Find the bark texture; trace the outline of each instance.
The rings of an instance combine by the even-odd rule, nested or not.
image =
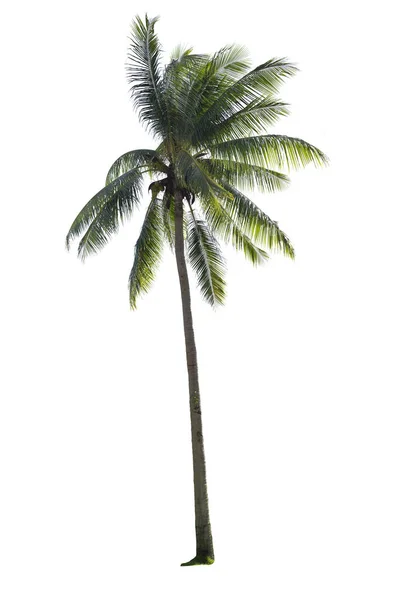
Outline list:
[[[181,293],[184,329],[189,388],[191,430],[193,463],[194,485],[195,515],[196,545],[196,557],[188,563],[183,563],[183,566],[198,564],[212,564],[214,557],[213,545],[209,513],[203,436],[197,357],[191,308],[190,289],[184,251],[183,220],[183,193],[179,190],[175,190],[175,252]]]

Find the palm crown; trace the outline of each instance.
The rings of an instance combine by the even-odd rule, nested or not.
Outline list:
[[[156,138],[158,145],[155,149],[140,149],[127,152],[115,161],[108,173],[105,187],[86,204],[72,224],[66,239],[68,249],[72,239],[80,237],[78,255],[82,258],[101,249],[139,204],[145,175],[150,177],[151,198],[135,248],[135,254],[129,282],[131,308],[136,308],[138,296],[148,290],[153,280],[165,243],[174,249],[176,190],[180,191],[184,206],[183,224],[187,259],[195,273],[202,296],[212,305],[223,302],[225,295],[225,262],[217,239],[233,244],[256,266],[268,258],[267,249],[280,251],[290,258],[294,258],[294,250],[287,236],[244,192],[255,190],[273,192],[284,189],[290,183],[287,175],[281,172],[311,164],[321,166],[328,160],[320,150],[301,139],[280,135],[265,134],[265,130],[288,112],[288,106],[276,96],[281,83],[296,72],[296,67],[285,59],[272,59],[251,70],[246,50],[238,45],[226,46],[212,56],[192,53],[191,49],[177,48],[166,66],[161,67],[162,51],[154,27],[157,20],[146,17],[144,21],[138,17],[133,21],[127,67],[133,102],[142,123]]]

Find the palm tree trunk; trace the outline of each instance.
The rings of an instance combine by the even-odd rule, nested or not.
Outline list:
[[[193,463],[195,512],[196,548],[196,557],[187,563],[181,565],[186,566],[198,564],[212,564],[214,560],[214,555],[209,512],[207,488],[205,458],[203,438],[197,358],[191,309],[190,290],[184,251],[183,222],[183,195],[178,188],[175,192],[175,251],[181,294],[188,375]]]

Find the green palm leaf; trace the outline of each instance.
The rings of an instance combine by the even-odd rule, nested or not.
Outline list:
[[[262,166],[279,168],[296,169],[304,167],[311,162],[315,166],[323,166],[327,164],[328,160],[324,153],[314,146],[301,139],[280,135],[264,135],[231,140],[210,146],[209,151],[213,157],[237,161],[242,161],[249,165],[253,164]]]
[[[128,53],[127,71],[128,81],[131,85],[130,90],[135,109],[139,111],[139,117],[143,124],[156,135],[163,136],[167,130],[165,106],[161,92],[162,71],[161,66],[161,46],[153,29],[159,17],[149,19],[146,14],[144,23],[138,15],[132,23],[131,30],[130,45]]]
[[[268,254],[261,248],[257,246],[235,221],[217,198],[212,196],[205,198],[201,197],[201,205],[208,225],[215,236],[220,238],[227,244],[231,244],[238,252],[243,252],[246,258],[255,266],[259,265],[269,258]]]
[[[240,79],[231,82],[229,86],[220,88],[205,112],[200,114],[196,122],[196,135],[193,141],[194,145],[199,146],[213,139],[213,127],[224,118],[224,115],[230,115],[257,101],[261,101],[274,95],[278,90],[283,81],[297,72],[297,68],[285,59],[273,59],[266,62],[245,74]]]
[[[260,166],[232,160],[212,159],[201,159],[199,161],[207,170],[211,177],[217,181],[225,180],[233,185],[252,190],[257,189],[263,192],[274,192],[283,190],[289,185],[290,181],[286,175]]]
[[[289,239],[286,235],[279,227],[277,222],[269,218],[261,209],[242,193],[229,183],[225,182],[225,187],[229,193],[229,197],[221,199],[222,204],[230,216],[241,229],[245,233],[256,243],[267,247],[272,250],[278,251],[291,258],[294,259],[295,255],[294,249]]]
[[[188,217],[188,235],[187,239],[188,253],[188,260],[196,275],[199,288],[204,299],[213,306],[217,304],[223,304],[225,297],[225,282],[224,278],[225,268],[225,262],[219,245],[216,239],[211,233],[205,221],[197,218],[194,211],[190,210]]]
[[[246,72],[250,65],[248,58],[248,51],[242,46],[234,44],[223,47],[217,52],[202,64],[200,64],[194,79],[190,81],[190,87],[187,92],[186,105],[188,113],[199,115],[206,111],[221,91],[233,83],[238,76]]]
[[[163,245],[163,238],[161,206],[161,200],[154,198],[151,201],[145,216],[141,232],[135,246],[134,262],[129,277],[129,284],[130,304],[132,309],[136,309],[138,297],[143,294],[148,292],[155,278],[157,267],[161,261]]]
[[[129,151],[118,158],[112,165],[108,172],[106,180],[106,185],[107,185],[123,174],[135,168],[142,167],[147,167],[149,171],[167,173],[167,168],[159,154],[155,151],[148,149],[139,149],[137,150]]]
[[[132,196],[130,189],[118,191],[105,205],[100,212],[91,223],[81,240],[78,246],[78,256],[84,261],[88,256],[101,250],[108,242],[112,235],[118,231],[120,224],[122,224],[131,216],[132,210],[136,203],[136,198]]]
[[[193,48],[182,44],[178,44],[173,50],[171,53],[170,57],[170,61],[172,62],[176,61],[180,61],[184,58],[192,54]]]
[[[247,71],[249,67],[248,55],[247,51],[243,46],[235,45],[226,46],[210,57],[203,57],[194,64],[190,65],[190,69],[186,71],[180,81],[178,98],[182,100],[179,104],[180,121],[182,128],[182,137],[188,140],[195,134],[196,119],[207,110],[221,92],[221,89],[225,89],[234,82],[237,76]]]
[[[99,191],[84,207],[79,213],[73,222],[66,237],[66,246],[69,251],[71,241],[75,238],[80,236],[96,219],[107,205],[107,210],[104,216],[104,223],[110,223],[112,213],[121,220],[130,214],[134,206],[138,204],[141,192],[142,180],[142,174],[135,168],[119,177]],[[97,223],[100,227],[100,218]],[[114,204],[114,208],[110,207]]]
[[[210,133],[212,142],[215,143],[252,135],[262,133],[269,127],[275,124],[281,117],[289,114],[288,104],[272,97],[268,98],[256,99],[250,102],[243,108],[223,116],[222,120],[217,122]]]

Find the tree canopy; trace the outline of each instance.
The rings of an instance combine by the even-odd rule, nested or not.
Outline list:
[[[308,165],[321,166],[327,163],[327,157],[318,148],[299,138],[267,133],[268,129],[289,112],[288,105],[278,97],[280,85],[298,69],[285,58],[274,58],[252,69],[246,48],[235,44],[224,47],[213,55],[195,54],[192,49],[179,46],[173,50],[169,63],[163,64],[163,53],[155,28],[158,18],[146,18],[136,17],[132,24],[127,66],[127,72],[133,104],[142,124],[155,137],[155,149],[138,149],[125,153],[113,163],[107,175],[106,184],[82,209],[72,224],[66,239],[68,249],[73,238],[79,238],[78,255],[83,259],[101,249],[138,206],[142,195],[145,177],[150,178],[151,197],[135,247],[134,261],[129,278],[130,302],[132,308],[136,309],[138,297],[150,289],[165,245],[174,248],[174,191],[180,189],[184,202],[184,231],[187,259],[194,271],[202,297],[212,305],[223,303],[225,296],[225,262],[219,241],[231,244],[256,266],[268,259],[267,250],[278,251],[294,259],[294,250],[287,234],[246,195],[252,191],[273,192],[285,189],[289,183],[288,172]]]

